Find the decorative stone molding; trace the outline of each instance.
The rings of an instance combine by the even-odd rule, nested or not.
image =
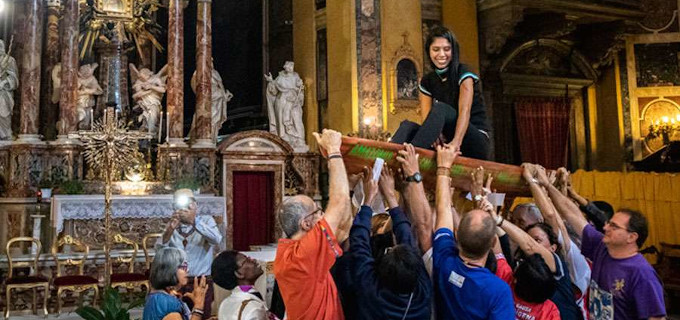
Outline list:
[[[423,70],[421,63],[417,58],[417,54],[408,40],[409,32],[407,31],[402,34],[403,43],[394,53],[389,65],[389,83],[387,87],[389,109],[391,114],[396,114],[403,110],[417,110],[418,115],[420,112],[417,88],[418,81],[422,78]],[[399,88],[405,84],[399,82],[399,65],[402,61],[408,64],[409,60],[415,68],[415,79],[410,79],[414,88],[415,92],[412,99],[400,99],[400,90],[405,90],[409,91],[408,88]],[[402,68],[402,72],[406,71]]]

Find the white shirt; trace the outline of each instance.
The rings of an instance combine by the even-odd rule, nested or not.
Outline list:
[[[187,273],[191,277],[207,275],[211,275],[211,266],[213,259],[213,246],[219,246],[222,240],[222,236],[213,217],[206,215],[197,215],[195,221],[195,226],[185,224],[181,223],[174,231],[170,239],[167,243],[163,243],[162,245],[181,249],[185,251],[187,255],[188,270]],[[190,234],[185,238],[182,234]],[[186,238],[186,246],[182,243]]]
[[[254,295],[247,292],[242,291],[238,285],[232,291],[230,296],[221,302],[218,313],[218,320],[268,320],[266,304],[264,302]],[[238,316],[243,305],[243,311],[240,319]],[[248,300],[253,300],[248,302],[244,305],[243,303]],[[256,289],[250,288],[251,291]]]

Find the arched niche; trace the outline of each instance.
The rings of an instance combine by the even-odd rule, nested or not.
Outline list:
[[[538,39],[521,44],[507,55],[502,61],[500,72],[504,94],[514,96],[565,96],[567,89],[570,96],[580,94],[582,88],[587,86],[596,81],[599,75],[597,71],[593,69],[586,58],[568,43],[552,39]]]
[[[418,87],[419,81],[422,77],[422,65],[416,57],[415,51],[408,41],[408,33],[403,33],[403,44],[395,52],[389,64],[388,76],[389,75],[387,90],[389,109],[391,114],[396,114],[401,110],[417,110],[419,113]]]

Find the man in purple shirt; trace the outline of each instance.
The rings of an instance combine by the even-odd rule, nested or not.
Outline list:
[[[530,183],[537,183],[546,188],[558,211],[582,238],[582,253],[593,262],[588,305],[590,319],[617,319],[665,319],[666,313],[662,286],[656,272],[638,251],[648,236],[648,222],[640,212],[624,209],[617,211],[604,226],[604,234],[597,231],[582,215],[580,209],[549,182],[543,171],[537,180]]]

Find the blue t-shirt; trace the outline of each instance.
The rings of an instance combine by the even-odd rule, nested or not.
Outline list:
[[[557,254],[553,253],[556,267],[555,278],[557,282],[557,287],[555,292],[550,299],[558,307],[560,314],[560,318],[563,320],[583,320],[583,315],[579,306],[577,305],[567,264],[564,260],[560,258]]]
[[[450,229],[442,228],[435,231],[433,243],[433,281],[435,285],[439,319],[495,319],[506,320],[515,318],[515,312],[513,298],[510,287],[502,280],[485,268],[468,268],[460,258],[458,250],[453,233]]]
[[[143,312],[143,320],[161,320],[170,313],[179,313],[184,320],[189,320],[191,314],[188,306],[177,297],[166,293],[157,291],[149,294],[146,300]]]

